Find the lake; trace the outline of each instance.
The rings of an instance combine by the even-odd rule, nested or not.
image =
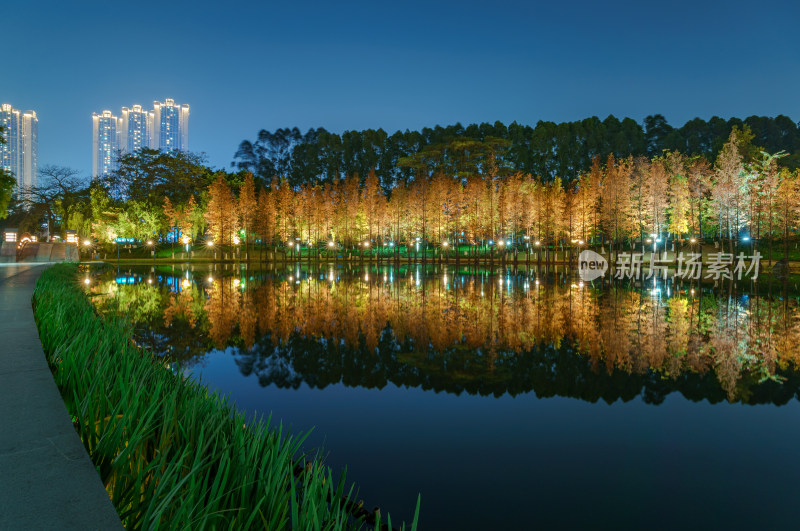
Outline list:
[[[580,281],[569,268],[521,269],[442,266],[293,265],[256,268],[216,265],[85,267],[86,289],[100,312],[120,312],[134,324],[137,343],[169,359],[175,371],[196,377],[253,416],[269,416],[298,432],[312,431],[304,447],[321,448],[334,472],[346,467],[368,507],[379,506],[396,521],[412,518],[418,492],[422,497],[420,529],[635,528],[770,528],[795,526],[800,458],[795,442],[800,439],[800,371],[800,302],[797,286],[764,276],[758,281],[704,283]]]

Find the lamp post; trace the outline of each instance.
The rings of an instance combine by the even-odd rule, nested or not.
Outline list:
[[[214,246],[214,241],[212,240],[207,240],[206,244],[208,247],[213,248]],[[217,258],[216,249],[214,249],[214,260],[216,261]]]

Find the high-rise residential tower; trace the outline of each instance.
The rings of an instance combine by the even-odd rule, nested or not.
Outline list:
[[[93,129],[93,145],[92,174],[93,178],[101,177],[109,174],[117,168],[117,158],[120,151],[120,132],[122,129],[122,119],[115,116],[108,110],[104,110],[101,114],[93,113],[92,117]]]
[[[35,111],[30,110],[23,112],[14,108],[9,104],[1,104],[0,109],[0,124],[3,128],[3,138],[7,143],[0,145],[0,167],[13,174],[17,181],[17,192],[37,186],[38,180],[38,119]]]
[[[145,147],[166,151],[188,151],[188,135],[189,105],[178,105],[171,99],[167,99],[163,102],[155,101],[153,110],[145,111],[140,104],[122,108],[121,117],[114,116],[111,111],[105,110],[101,114],[93,113],[93,178],[106,175],[118,168],[117,159],[120,153],[132,153]]]
[[[154,101],[153,118],[153,126],[150,145],[155,149],[167,151],[175,150],[188,151],[188,135],[189,105],[178,105],[170,98],[163,102]]]
[[[120,135],[120,149],[124,152],[131,153],[145,147],[150,147],[150,140],[153,124],[154,112],[143,110],[142,105],[133,105],[132,108],[122,107],[122,123]]]

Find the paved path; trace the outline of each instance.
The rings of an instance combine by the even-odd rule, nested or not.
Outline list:
[[[32,312],[31,299],[35,282],[46,266],[35,264],[5,264],[0,269],[0,530],[61,529],[122,529],[121,523],[91,462],[73,426],[45,359]]]

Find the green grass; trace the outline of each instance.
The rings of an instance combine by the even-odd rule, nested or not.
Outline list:
[[[269,419],[246,425],[245,416],[222,397],[193,380],[176,376],[161,360],[138,348],[132,340],[130,326],[120,317],[99,318],[80,289],[75,264],[56,265],[41,274],[34,293],[35,314],[44,350],[73,422],[123,522],[127,529],[213,528],[218,529],[360,529],[374,527],[366,523],[371,514],[349,501],[354,496],[353,487],[347,488],[344,475],[336,482],[330,469],[316,456],[303,455],[300,448],[306,436],[294,436],[269,424]],[[420,498],[411,528],[416,530]]]

